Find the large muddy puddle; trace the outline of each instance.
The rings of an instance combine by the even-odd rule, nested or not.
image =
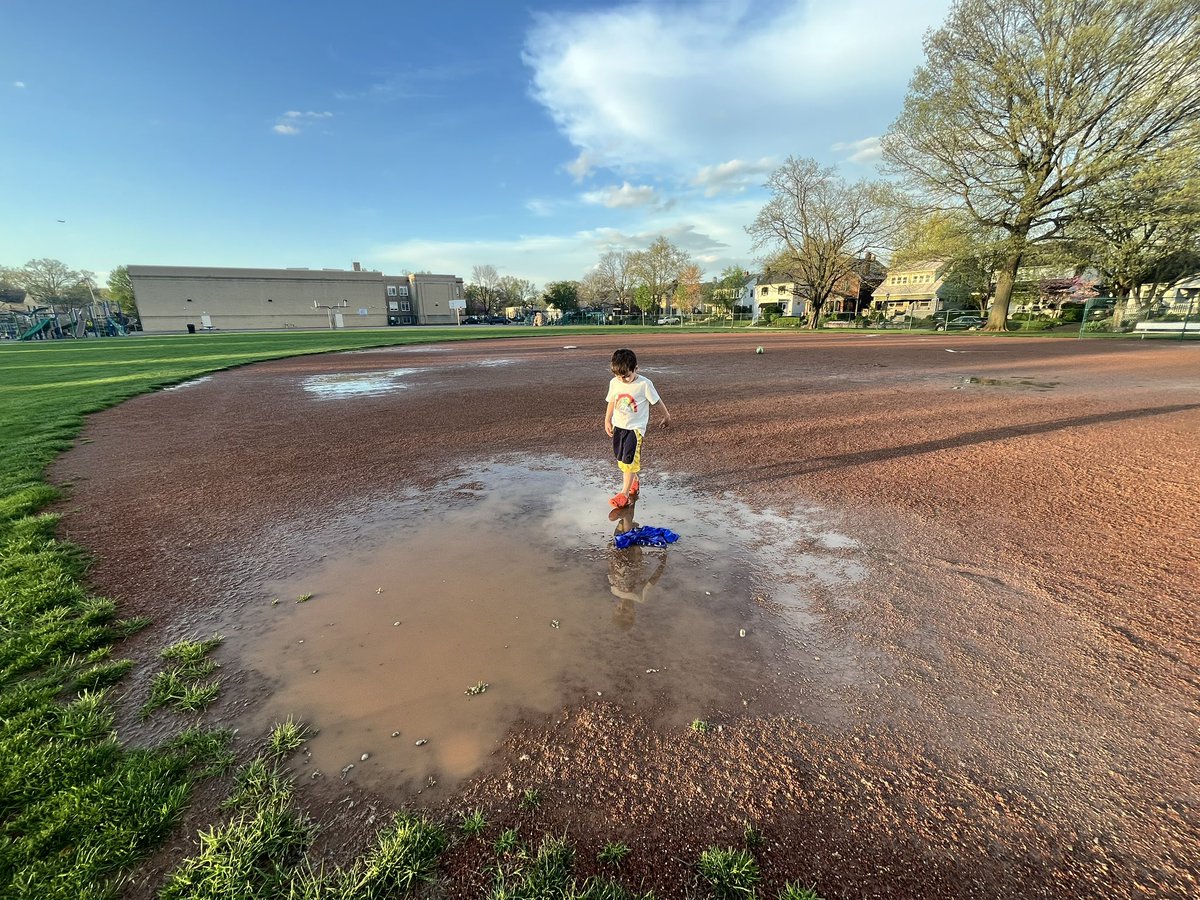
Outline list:
[[[631,516],[621,517],[607,504],[617,473],[572,460],[550,458],[527,467],[497,460],[449,480],[436,490],[378,498],[313,523],[293,522],[263,541],[290,561],[291,575],[269,581],[226,638],[226,649],[267,679],[274,691],[241,725],[260,733],[291,714],[318,730],[302,758],[307,776],[361,780],[380,790],[443,790],[480,769],[514,723],[542,723],[574,705],[602,698],[636,711],[656,728],[683,729],[698,719],[713,727],[743,715],[785,711],[834,716],[796,686],[857,679],[857,661],[829,650],[812,600],[818,593],[833,603],[847,604],[866,572],[855,538],[830,529],[823,511],[755,512],[729,499],[705,497],[658,474],[646,483]],[[681,536],[670,546],[613,549],[613,532],[632,523],[670,528]]]

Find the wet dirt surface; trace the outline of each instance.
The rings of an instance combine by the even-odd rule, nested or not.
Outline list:
[[[320,733],[307,743],[305,766],[309,779],[334,775],[381,791],[420,791],[433,781],[446,791],[480,770],[514,720],[551,718],[560,708],[602,697],[651,719],[656,730],[679,730],[697,719],[754,711],[804,712],[797,681],[830,678],[829,666],[851,671],[857,664],[825,648],[806,598],[812,580],[849,585],[865,576],[864,565],[844,558],[853,539],[824,531],[811,511],[787,516],[764,516],[729,498],[715,506],[692,492],[661,483],[647,502],[610,514],[605,474],[596,465],[546,456],[531,465],[479,462],[469,473],[408,497],[374,498],[314,529],[295,522],[284,530],[295,576],[273,580],[231,617],[217,615],[205,630],[226,634],[225,652],[240,668],[252,668],[271,683],[271,697],[238,725],[258,734],[290,715],[320,726]],[[611,547],[616,522],[637,526],[646,514],[682,530],[687,538],[667,547]],[[840,714],[822,699],[805,713],[810,718],[829,721]]]
[[[561,622],[511,634],[548,660],[537,687],[528,661],[492,679],[499,629],[481,629],[445,692],[460,709],[522,702],[501,688],[512,678],[538,702],[496,710],[460,764],[440,757],[433,768],[461,775],[414,794],[425,769],[402,760],[311,780],[307,758],[297,758],[301,803],[326,825],[319,851],[339,860],[363,848],[386,811],[403,802],[445,813],[480,806],[493,824],[518,824],[529,837],[567,831],[578,844],[581,875],[605,840],[623,840],[634,849],[621,870],[624,884],[680,897],[704,846],[740,844],[745,820],[761,830],[765,894],[791,878],[833,897],[1189,897],[1196,893],[1200,782],[1196,584],[1200,583],[1200,346],[951,336],[660,335],[628,339],[673,412],[672,429],[651,428],[638,518],[684,534],[627,632],[614,621],[604,508],[577,522],[566,545],[496,570],[533,572],[556,593],[586,592],[570,615],[543,596],[528,615]],[[571,466],[588,510],[617,486],[601,425],[611,337],[571,336],[572,350],[551,337],[289,359],[224,373],[183,389],[139,398],[91,418],[82,443],[55,463],[52,480],[70,485],[60,533],[96,552],[93,586],[156,623],[125,648],[148,671],[154,650],[176,639],[222,631],[223,694],[204,721],[242,724],[246,740],[305,697],[300,678],[353,676],[284,645],[295,628],[365,616],[325,617],[335,586],[364,604],[416,597],[437,601],[439,570],[481,598],[509,597],[476,558],[511,551],[515,539],[495,532],[535,526],[543,497],[569,495]],[[697,694],[643,690],[650,666],[623,641],[629,636],[683,664],[690,645],[725,678],[699,677]],[[484,843],[461,842],[446,860],[449,894],[477,896]],[[129,892],[148,896],[162,869],[194,842],[193,820]],[[722,598],[681,621],[682,597],[701,584],[714,565]],[[146,740],[177,724],[161,713],[141,727],[131,711],[119,726],[127,740]],[[415,557],[373,587],[366,564],[398,557],[405,546]],[[378,708],[348,680],[316,694]],[[722,666],[726,642],[754,648],[747,666]],[[314,598],[271,605],[271,590],[302,591]],[[455,508],[492,503],[493,513],[455,520]],[[754,536],[799,520],[806,526],[756,544]],[[747,639],[725,638],[742,614],[752,615]],[[518,806],[526,787],[543,794],[537,811]],[[455,617],[413,609],[431,629]],[[623,684],[617,675],[636,658],[640,677]],[[495,686],[469,699],[461,692],[480,679]],[[133,711],[146,675],[128,678]],[[696,715],[711,723],[703,735],[681,724]],[[417,741],[402,722],[385,740]],[[710,543],[728,533],[728,560]]]

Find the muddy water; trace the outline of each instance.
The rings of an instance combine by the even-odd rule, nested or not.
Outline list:
[[[818,641],[819,622],[810,605],[811,592],[853,585],[866,571],[854,558],[855,540],[822,527],[817,510],[793,510],[786,516],[749,510],[674,487],[667,477],[644,486],[642,499],[625,519],[610,517],[608,473],[568,460],[549,460],[533,470],[499,461],[452,480],[437,492],[382,499],[306,529],[293,523],[287,537],[296,552],[314,557],[293,575],[264,584],[262,596],[226,646],[274,683],[274,694],[244,725],[260,732],[291,714],[320,730],[303,756],[305,772],[369,782],[378,788],[428,789],[432,778],[443,790],[478,770],[517,720],[543,721],[571,705],[601,698],[637,710],[658,728],[684,728],[696,718],[717,723],[747,712],[777,711],[793,702],[787,688],[803,675],[795,661]],[[670,527],[682,537],[666,548],[612,548],[613,531],[633,523]],[[854,662],[837,660],[837,678]]]

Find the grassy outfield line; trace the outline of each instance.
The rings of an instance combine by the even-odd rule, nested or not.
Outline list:
[[[300,354],[449,340],[641,331],[629,328],[514,329],[475,327],[409,330],[216,334],[0,346],[0,738],[0,896],[18,898],[113,898],[132,869],[169,835],[199,780],[229,771],[233,764],[230,733],[189,728],[151,749],[125,749],[116,733],[108,692],[133,665],[112,655],[119,641],[149,623],[118,618],[114,601],[89,595],[84,584],[85,554],[55,538],[56,518],[40,512],[57,494],[43,479],[47,464],[76,439],[86,414],[109,407],[138,394],[233,366]],[[304,856],[315,827],[290,805],[291,783],[278,764],[299,745],[300,724],[282,723],[254,761],[237,773],[225,820],[202,832],[200,851],[171,872],[162,888],[163,897],[225,897],[368,898],[402,895],[433,878],[439,856],[450,839],[475,839],[482,812],[454,827],[403,814],[379,833],[375,848],[342,870],[315,870]],[[514,832],[493,847],[499,872],[494,897],[633,897],[615,880],[595,878],[578,881],[571,875],[572,849],[564,841],[547,837],[538,847],[522,845]],[[206,655],[216,639],[165,647],[144,716],[165,705],[188,711],[201,708],[220,688]],[[698,862],[698,877],[720,896],[748,894],[758,879],[757,865],[748,851],[713,850]],[[787,897],[816,897],[806,889],[790,885]]]

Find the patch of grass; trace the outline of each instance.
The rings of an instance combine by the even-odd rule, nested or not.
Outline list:
[[[479,695],[485,693],[490,686],[488,683],[481,681],[467,689],[464,693],[469,696]]]
[[[796,883],[788,882],[784,886],[780,891],[778,895],[778,900],[823,900],[816,892],[814,888],[808,887],[802,887]]]
[[[706,733],[708,729],[708,723],[704,720],[698,718],[693,720],[689,727],[694,733]]]
[[[747,847],[753,849],[757,848],[762,845],[763,840],[761,832],[757,829],[755,825],[749,821],[744,821],[743,838]]]
[[[309,730],[306,725],[289,716],[285,721],[276,725],[272,731],[268,740],[268,750],[273,756],[280,757],[297,750],[309,736]]]
[[[730,848],[726,849],[711,847],[701,853],[698,863],[698,870],[701,877],[709,885],[713,898],[753,897],[761,877],[758,865],[754,858],[748,851]]]
[[[163,649],[159,654],[160,658],[184,664],[198,664],[204,661],[208,654],[222,643],[223,639],[219,634],[210,638],[198,641],[188,640],[182,640]]]
[[[463,833],[471,835],[477,834],[483,831],[486,827],[487,822],[482,810],[476,809],[469,812],[463,812],[460,824],[460,829]]]
[[[160,651],[159,657],[174,664],[154,674],[151,680],[149,697],[140,711],[142,719],[147,718],[156,710],[165,706],[172,706],[184,712],[199,712],[215,700],[219,693],[219,681],[200,683],[218,668],[218,664],[206,656],[224,640],[218,634],[201,641],[183,640],[169,646]]]
[[[497,855],[520,854],[524,854],[524,847],[517,829],[513,828],[502,830],[493,845],[494,850]]]
[[[528,810],[536,809],[541,806],[542,800],[541,792],[535,788],[526,788],[523,793],[520,802],[520,808]]]
[[[630,847],[622,842],[607,842],[599,852],[597,858],[600,863],[614,865],[618,865],[623,861],[630,851]]]
[[[394,822],[377,837],[376,846],[363,857],[358,858],[342,875],[337,896],[359,900],[379,900],[406,894],[433,880],[440,856],[447,843],[447,837],[443,828],[423,816],[402,813],[396,815]]]
[[[305,593],[298,596],[296,602],[299,603],[305,603],[312,599],[313,594],[309,593]]]

